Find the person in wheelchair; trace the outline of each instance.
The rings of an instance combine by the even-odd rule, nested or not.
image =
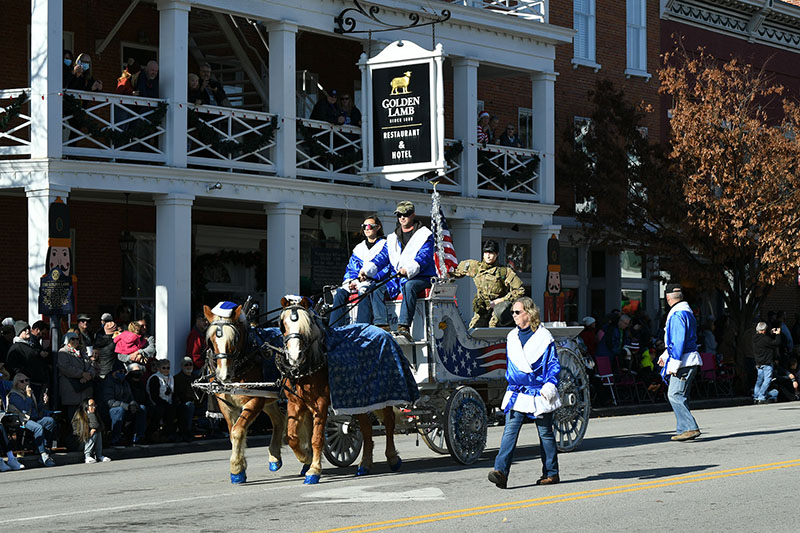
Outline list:
[[[388,264],[374,275],[372,279],[359,281],[359,273],[365,263],[372,261],[386,247],[386,240],[380,219],[375,215],[371,215],[365,218],[361,226],[364,239],[354,248],[346,269],[342,285],[334,291],[333,308],[329,316],[329,327],[337,327],[346,325],[350,322],[347,313],[350,308],[347,304],[351,295],[356,294],[363,297],[358,301],[356,322],[360,323],[373,324],[384,329],[388,329],[388,324],[386,306],[384,300],[387,285],[383,285],[370,292],[375,285],[389,277],[391,268]]]
[[[469,259],[460,262],[458,266],[452,274],[456,278],[467,276],[473,278],[477,291],[472,304],[474,313],[468,328],[508,326],[513,324],[511,308],[513,302],[524,295],[524,285],[512,268],[498,264],[499,245],[495,240],[487,240],[483,246],[482,261]]]

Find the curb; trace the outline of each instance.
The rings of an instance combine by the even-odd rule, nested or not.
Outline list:
[[[220,450],[230,450],[230,440],[226,438],[218,438],[216,439],[204,439],[186,443],[163,443],[138,446],[128,446],[121,449],[117,449],[110,446],[103,449],[103,455],[108,456],[113,461],[129,459],[155,457]],[[84,463],[84,455],[82,451],[70,451],[68,452],[54,452],[50,454],[57,466]],[[28,454],[17,459],[24,465],[26,469],[32,469],[43,468],[39,461],[39,454]],[[256,436],[248,436],[248,446],[267,446],[271,439],[271,435],[258,435]]]
[[[592,408],[590,418],[596,418],[667,412],[671,412],[672,408],[668,402],[663,401],[655,403],[625,405],[608,407]],[[751,405],[753,401],[752,397],[748,396],[711,399],[690,400],[690,408],[694,410],[708,409]]]

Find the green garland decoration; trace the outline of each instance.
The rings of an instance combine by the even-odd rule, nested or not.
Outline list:
[[[192,292],[199,301],[205,293],[208,282],[207,272],[210,266],[227,263],[249,267],[255,267],[256,281],[256,290],[262,292],[266,290],[266,258],[262,252],[243,252],[232,250],[221,250],[215,253],[196,255],[192,262]]]
[[[353,147],[344,153],[340,152],[335,153],[331,153],[326,146],[313,137],[314,131],[310,128],[298,122],[298,131],[303,137],[313,157],[323,162],[324,165],[330,168],[344,168],[363,160],[363,154],[361,149],[356,149]]]
[[[64,110],[65,115],[73,115],[69,121],[70,125],[79,130],[85,129],[93,139],[104,140],[114,146],[120,146],[128,144],[135,139],[145,138],[155,133],[163,121],[167,110],[167,104],[160,101],[154,112],[142,120],[128,123],[129,127],[121,131],[99,126],[97,122],[91,120],[80,101],[72,95],[64,92],[63,96]]]
[[[504,175],[501,169],[489,161],[490,157],[488,152],[478,149],[478,163],[479,167],[482,165],[481,171],[487,178],[500,185],[506,189],[510,189],[519,184],[530,180],[535,174],[540,158],[536,153],[531,156],[532,161],[523,167],[518,168],[507,175]]]
[[[191,128],[195,128],[194,136],[203,144],[209,146],[215,151],[228,157],[235,158],[243,154],[249,154],[255,152],[272,141],[277,129],[277,117],[272,116],[270,124],[262,130],[261,134],[257,136],[252,136],[243,142],[239,142],[235,140],[223,139],[217,130],[207,124],[201,117],[201,113],[191,108],[188,111],[188,123]]]
[[[23,105],[29,96],[24,90],[18,97],[17,96],[7,108],[3,108],[4,112],[0,118],[0,132],[5,132],[9,127],[9,125],[19,114]]]

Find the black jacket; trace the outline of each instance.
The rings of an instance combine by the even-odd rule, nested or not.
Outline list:
[[[7,358],[6,368],[13,374],[21,372],[30,378],[32,383],[50,384],[50,370],[46,358],[42,358],[40,354],[41,350],[34,347],[25,342],[15,342],[8,351]]]
[[[776,351],[781,346],[781,341],[780,337],[771,337],[765,333],[765,334],[756,333],[753,338],[753,347],[755,363],[757,365],[772,365],[774,362]]]
[[[100,329],[95,336],[94,345],[94,354],[99,363],[100,368],[99,372],[101,376],[109,376],[114,369],[117,358],[114,350],[115,346],[112,335],[106,334],[104,330]]]
[[[126,379],[116,380],[113,376],[109,376],[104,382],[103,389],[103,398],[105,398],[109,409],[117,407],[121,407],[127,412],[130,408],[130,403],[134,401],[133,393],[129,384]]]

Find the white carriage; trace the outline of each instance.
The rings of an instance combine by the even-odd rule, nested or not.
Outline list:
[[[490,413],[499,409],[506,389],[505,372],[506,368],[505,339],[511,328],[478,328],[468,331],[456,305],[456,284],[451,280],[435,280],[431,288],[418,300],[412,325],[413,342],[399,336],[395,337],[411,365],[421,396],[413,405],[396,410],[397,432],[416,433],[431,450],[441,454],[449,453],[458,463],[471,464],[479,459],[485,447]],[[574,340],[583,328],[546,324],[556,341],[561,370],[558,389],[563,406],[554,413],[554,428],[559,451],[571,451],[579,446],[585,434],[590,414],[590,395],[587,367],[593,365]],[[325,456],[335,466],[349,466],[358,457],[362,443],[358,426],[350,416],[331,413],[327,421]],[[394,330],[399,312],[400,302],[386,302]]]

